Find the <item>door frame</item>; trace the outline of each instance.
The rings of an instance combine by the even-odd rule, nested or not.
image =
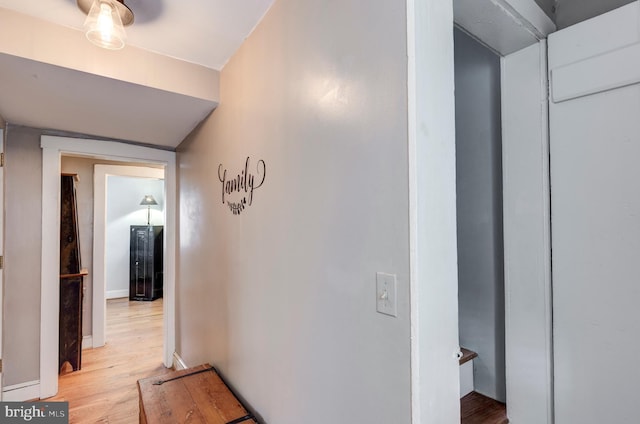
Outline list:
[[[164,323],[163,346],[163,362],[166,367],[171,366],[175,344],[175,297],[176,219],[176,156],[174,152],[118,142],[51,136],[41,136],[42,158],[42,227],[41,302],[40,363],[40,398],[55,396],[58,390],[58,382],[59,286],[59,252],[60,188],[59,179],[61,166],[60,162],[63,155],[74,155],[121,162],[154,163],[164,166],[165,172],[165,237],[164,286],[163,319]]]
[[[457,24],[492,50],[503,56],[537,43],[555,30],[555,26],[533,0],[407,0],[407,66],[409,181],[411,325],[411,406],[413,423],[432,422],[460,422],[459,395],[457,275],[455,151],[455,107],[453,26]],[[513,303],[506,312],[505,321],[512,324],[509,331],[525,330],[509,317],[515,311],[532,314],[530,318],[540,323],[545,339],[552,341],[550,297],[545,297],[541,319],[537,311],[528,311]],[[542,352],[530,352],[552,370],[551,344]],[[523,101],[538,107],[546,101],[546,94],[540,89],[540,97]],[[547,167],[534,165],[534,174],[548,177]],[[537,220],[549,220],[549,210],[537,210]],[[545,398],[552,400],[552,383],[550,378],[545,390]],[[523,40],[519,45],[502,45],[503,40]],[[550,293],[550,277],[539,289]],[[549,187],[542,177],[539,181],[543,194]],[[546,123],[535,116],[542,132],[546,132]],[[544,244],[536,245],[545,255],[550,253]],[[507,297],[511,287],[509,279],[504,278]],[[515,351],[507,338],[507,355]],[[548,133],[538,141],[548,146]],[[479,23],[474,28],[464,22]],[[553,423],[551,416],[545,424]],[[507,384],[511,377],[507,372]]]
[[[106,247],[107,189],[107,181],[109,176],[117,176],[164,179],[164,170],[139,166],[131,166],[100,164],[96,164],[94,168],[94,187],[93,268],[93,289],[92,326],[92,348],[105,346],[106,339]]]

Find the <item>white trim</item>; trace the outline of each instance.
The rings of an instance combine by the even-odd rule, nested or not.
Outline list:
[[[20,402],[38,399],[40,395],[40,381],[35,380],[27,382],[5,387],[2,392],[2,401],[7,402]]]
[[[176,371],[177,370],[181,370],[189,368],[181,357],[177,352],[174,352],[173,357],[173,365]]]
[[[493,0],[514,16],[514,20],[526,28],[540,40],[544,39],[550,34],[556,31],[556,25],[534,1],[528,0]]]
[[[553,352],[550,244],[551,231],[550,204],[547,58],[546,40],[501,59],[502,111],[503,218],[505,309],[505,362],[508,418],[514,422],[533,422],[543,424],[553,423]]]
[[[555,68],[550,71],[553,103],[557,103],[630,85],[640,83],[640,70],[632,64],[640,62],[640,44],[635,44],[573,63]]]
[[[106,290],[106,225],[107,177],[112,175],[123,176],[164,179],[164,170],[162,169],[134,166],[106,165],[96,164],[94,168],[94,210],[93,265],[94,269],[93,280],[94,287],[93,294],[92,325],[92,333],[94,340],[94,347],[104,346],[106,339],[106,316],[105,299],[110,297]],[[117,294],[113,297],[129,297],[128,290],[121,290],[125,293],[121,295]]]
[[[42,154],[42,242],[41,265],[41,317],[40,340],[40,398],[45,398],[53,396],[57,393],[58,382],[57,378],[58,372],[59,300],[59,262],[60,254],[59,250],[60,228],[60,185],[59,181],[60,169],[60,151],[50,148],[44,148]]]
[[[544,335],[546,343],[541,358],[545,363],[545,376],[547,385],[545,394],[547,402],[547,424],[551,424],[555,422],[554,399],[554,388],[553,381],[554,371],[553,352],[554,348],[553,341],[553,286],[552,262],[551,195],[550,166],[550,113],[548,67],[548,55],[547,40],[542,40],[541,44],[540,59],[540,71],[543,75],[541,80],[540,91],[541,106],[542,112],[539,118],[541,127],[540,142],[542,162],[541,176],[542,180],[540,184],[542,192],[542,206],[537,217],[542,222],[543,230],[541,235],[542,271],[543,291],[542,295],[545,301],[544,317],[545,321]],[[521,352],[514,352],[514,356]],[[524,304],[519,306],[524,308]]]
[[[407,0],[408,157],[409,209],[411,320],[411,402],[412,423],[449,423],[460,422],[459,361],[457,274],[455,129],[453,38],[453,15],[452,0]]]
[[[123,290],[111,290],[106,292],[106,296],[105,297],[106,299],[110,299],[125,298],[129,296],[129,291],[125,289],[121,289]]]
[[[415,230],[417,217],[416,209],[417,197],[417,185],[413,178],[417,170],[416,147],[416,117],[417,102],[415,90],[416,82],[416,4],[414,0],[407,0],[407,71],[408,131],[408,161],[409,183],[409,223],[410,227],[409,240],[410,244],[409,259],[410,310],[411,334],[410,358],[411,376],[411,423],[416,424],[421,423],[420,369],[420,353],[418,341],[419,304],[417,294],[418,290],[416,276],[416,256],[417,234]]]
[[[93,348],[93,339],[91,335],[87,335],[89,336],[83,336],[82,343],[82,350],[89,349]]]
[[[56,395],[58,387],[57,359],[58,355],[59,269],[59,192],[60,159],[62,154],[68,154],[128,162],[157,163],[165,166],[165,238],[164,285],[164,331],[163,362],[168,368],[172,363],[172,355],[175,350],[175,269],[176,247],[176,156],[174,152],[115,142],[48,136],[41,136],[41,146],[43,150],[42,223],[43,234],[42,239],[41,327],[40,354],[40,397],[44,398]]]

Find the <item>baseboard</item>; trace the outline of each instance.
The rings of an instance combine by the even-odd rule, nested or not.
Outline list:
[[[93,344],[92,335],[87,335],[89,336],[83,336],[82,343],[82,350],[89,349],[93,348]]]
[[[173,352],[173,366],[175,370],[181,370],[189,368],[177,352]]]
[[[129,297],[129,291],[128,289],[124,289],[122,290],[114,290],[106,291],[105,297],[108,299],[120,298]]]
[[[36,380],[15,385],[4,387],[2,391],[2,401],[16,402],[20,402],[37,399],[40,399],[40,380]]]

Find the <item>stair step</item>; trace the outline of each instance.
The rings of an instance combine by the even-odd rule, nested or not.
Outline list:
[[[462,347],[460,349],[463,355],[462,356],[459,360],[459,365],[462,365],[467,362],[477,357],[478,355],[477,353]]]

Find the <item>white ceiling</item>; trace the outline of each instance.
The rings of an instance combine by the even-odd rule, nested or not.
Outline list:
[[[94,75],[90,71],[53,65],[56,61],[47,63],[0,52],[0,115],[10,124],[75,133],[159,146],[163,148],[175,148],[218,104],[212,98],[212,92],[217,92],[217,79],[212,78],[210,85],[216,87],[202,92],[199,98],[190,94],[123,81],[113,77]],[[266,13],[274,0],[125,0],[126,5],[134,12],[135,20],[133,25],[126,27],[127,45],[205,67],[215,72],[221,70]],[[81,31],[86,16],[77,6],[76,0],[0,0],[0,8],[28,16],[53,23],[53,28],[70,28]],[[156,78],[158,72],[136,63],[144,59],[131,56],[135,50],[129,49],[128,53],[107,57],[122,58],[109,66],[137,66],[138,75],[147,71],[150,79]],[[82,45],[58,51],[73,55],[86,55],[89,50]],[[47,50],[46,43],[36,47],[36,51]],[[11,46],[12,40],[6,36],[2,43]],[[177,74],[172,80],[190,78]],[[84,63],[93,63],[91,58],[84,57]],[[30,22],[21,25],[34,25]]]
[[[126,27],[128,40],[126,44],[218,70],[222,68],[250,33],[272,4],[274,0],[125,0],[125,4],[133,11],[135,18],[133,25]],[[77,7],[76,0],[0,0],[0,7],[12,10],[72,28],[81,29],[86,15]]]
[[[218,105],[207,93],[199,98],[98,75],[67,68],[24,58],[0,53],[0,115],[10,124],[78,133],[174,148]],[[134,13],[135,21],[132,26],[127,27],[128,45],[220,71],[269,9],[274,0],[124,0]],[[78,8],[75,0],[0,0],[0,8],[52,22],[56,28],[66,27],[81,30],[85,16]],[[581,9],[580,19],[584,19],[632,0],[554,0],[557,13],[570,23]],[[600,7],[590,7],[588,16],[582,7],[583,3]],[[85,54],[69,48],[68,53],[76,56]],[[9,35],[0,41],[6,45],[12,43]],[[114,66],[128,66],[128,62],[117,61]],[[46,50],[48,46],[42,45],[33,50]],[[545,4],[552,0],[536,0]],[[509,0],[490,0],[499,3]]]

